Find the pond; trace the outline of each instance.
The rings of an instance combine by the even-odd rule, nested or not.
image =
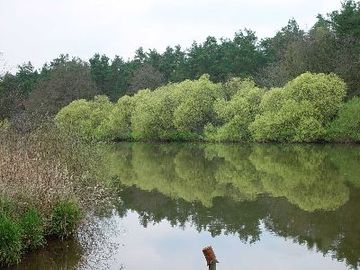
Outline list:
[[[110,207],[96,216],[98,233],[102,238],[89,253],[82,241],[51,242],[46,249],[28,255],[16,269],[186,269],[207,269],[201,249],[208,245],[212,245],[219,260],[218,269],[318,269],[357,269],[360,265],[360,145],[350,145],[212,144],[171,143],[167,144],[123,143],[104,147],[99,173],[111,187],[114,199]]]

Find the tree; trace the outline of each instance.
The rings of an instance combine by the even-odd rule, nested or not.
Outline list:
[[[177,130],[181,132],[185,132],[196,133],[201,134],[206,124],[210,122],[211,123],[214,117],[213,105],[216,99],[218,99],[222,97],[221,89],[219,84],[215,84],[211,82],[208,75],[202,75],[199,79],[188,84],[188,88],[183,89],[184,93],[181,103],[174,112],[173,122]]]
[[[4,53],[0,52],[0,79],[4,76],[6,68],[6,63],[4,57],[3,59],[3,54]]]
[[[113,108],[113,105],[106,96],[96,96],[94,100],[88,101],[84,99],[80,99],[72,102],[67,106],[61,109],[54,119],[62,131],[71,135],[75,135],[87,141],[91,141],[95,140],[98,141],[110,139],[111,133],[109,129],[109,115]]]
[[[110,132],[110,137],[119,140],[128,140],[132,139],[131,128],[131,115],[133,110],[134,104],[134,99],[129,96],[125,95],[120,98],[116,104],[114,104],[114,107],[109,116],[109,120],[108,125]]]
[[[336,119],[332,122],[330,124],[327,130],[327,135],[328,139],[332,141],[347,142],[360,142],[360,98],[356,97],[347,102],[340,110],[338,115]]]
[[[324,139],[325,132],[325,128],[330,121],[334,118],[342,104],[344,98],[346,94],[346,84],[337,76],[331,73],[330,75],[305,73],[292,80],[282,89],[271,90],[265,94],[260,106],[261,114],[257,115],[254,122],[250,124],[249,128],[253,137],[256,141],[301,142],[310,142]]]
[[[339,11],[334,11],[329,14],[331,21],[331,26],[339,38],[346,38],[350,37],[353,40],[360,40],[360,31],[359,27],[360,23],[360,3],[353,0],[347,0],[342,3],[342,9]]]
[[[109,63],[109,59],[107,56],[103,55],[96,54],[89,60],[90,64],[91,76],[93,79],[96,85],[97,89],[99,93],[102,93],[110,97],[112,97],[113,96],[112,89],[113,88],[111,79],[112,75],[112,71]]]
[[[206,127],[205,133],[208,139],[218,141],[248,141],[252,138],[248,129],[250,123],[254,121],[256,115],[259,111],[259,106],[264,90],[256,87],[254,82],[248,79],[247,80],[243,80],[236,78],[228,82],[225,87],[226,91],[231,95],[230,100],[220,99],[214,103],[214,111],[221,125],[214,130],[212,125]]]
[[[54,115],[62,108],[74,100],[84,98],[91,98],[95,96],[97,92],[95,84],[91,80],[90,68],[86,63],[78,59],[72,59],[71,61],[65,60],[57,63],[48,70],[48,76],[40,80],[34,90],[30,95],[25,105],[26,109],[29,113],[34,113],[42,115]]]
[[[18,69],[16,73],[16,77],[21,94],[22,94],[26,97],[28,97],[35,87],[39,78],[39,75],[36,69],[35,71],[34,68],[30,61],[28,62],[18,66]]]
[[[23,104],[24,100],[24,96],[19,86],[16,76],[9,73],[6,73],[2,78],[0,82],[0,119],[8,119],[10,120],[18,114],[23,111],[24,107]]]
[[[128,91],[129,94],[133,94],[137,92],[138,90],[143,89],[150,89],[152,90],[158,87],[164,83],[164,75],[159,71],[149,64],[142,64],[134,73],[132,79],[131,79]]]
[[[282,87],[286,82],[307,71],[303,61],[304,51],[304,41],[305,33],[299,26],[295,20],[291,19],[286,26],[276,33],[274,37],[265,39],[261,41],[261,48],[265,58],[264,63],[268,65],[262,67],[262,68],[257,75],[256,81],[261,85],[269,87]]]
[[[132,68],[130,64],[124,61],[121,57],[117,56],[116,55],[111,64],[111,93],[109,97],[112,101],[116,100],[123,96],[126,92],[129,87],[132,73]]]
[[[168,91],[161,89],[151,92],[148,90],[142,90],[134,97],[136,100],[131,118],[133,136],[135,139],[150,140],[165,140],[169,139],[174,131],[174,126],[172,122],[174,109],[176,108],[176,101],[172,99],[174,96],[168,86]]]

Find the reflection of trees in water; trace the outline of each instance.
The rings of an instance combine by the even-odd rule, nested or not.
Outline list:
[[[107,163],[110,164],[110,176],[118,176],[125,185],[136,185],[146,191],[157,190],[164,194],[173,198],[181,198],[190,202],[197,201],[210,208],[214,198],[225,196],[239,201],[256,199],[259,195],[265,193],[275,197],[283,197],[303,210],[312,211],[321,209],[326,210],[333,210],[344,204],[349,199],[349,191],[348,182],[359,184],[360,172],[358,166],[360,159],[359,151],[345,151],[346,146],[287,145],[252,145],[156,144],[125,144],[120,144],[115,151],[111,151],[108,155]],[[345,155],[351,155],[346,161]]]
[[[120,196],[122,200],[117,207],[121,216],[127,215],[124,209],[136,211],[140,217],[140,222],[145,228],[150,223],[158,223],[165,219],[173,226],[184,227],[187,222],[191,223],[199,231],[209,231],[214,238],[222,233],[229,234],[237,234],[243,242],[254,242],[259,240],[261,232],[259,225],[261,220],[266,216],[266,210],[259,201],[238,203],[228,198],[221,197],[215,198],[212,206],[208,208],[199,203],[191,203],[181,199],[173,199],[156,191],[143,191],[134,186],[126,188],[120,184],[118,187]]]
[[[330,253],[335,258],[340,261],[345,260],[348,265],[355,268],[360,266],[360,217],[358,213],[360,206],[360,190],[354,190],[351,194],[348,202],[343,206],[335,211],[325,212],[324,211],[310,212],[303,211],[283,200],[270,199],[268,204],[269,208],[269,217],[264,220],[266,229],[274,232],[282,237],[291,238],[300,244],[306,244],[309,249],[316,248],[316,250],[325,254]]]
[[[254,201],[236,201],[229,198],[221,197],[215,198],[211,207],[206,207],[196,201],[192,203],[181,199],[173,199],[157,191],[143,191],[135,186],[127,187],[118,184],[118,194],[122,199],[121,204],[117,207],[121,216],[126,215],[126,210],[135,210],[139,215],[141,224],[145,227],[150,223],[158,223],[166,219],[173,226],[184,227],[187,222],[191,224],[199,231],[209,231],[213,237],[222,234],[233,234],[238,236],[243,243],[253,243],[260,240],[262,222],[266,229],[282,237],[290,238],[300,244],[306,244],[309,249],[315,248],[319,252],[332,255],[340,261],[345,260],[349,266],[357,267],[360,257],[360,218],[357,213],[360,206],[360,191],[356,192],[345,205],[335,211],[320,211],[310,212],[304,211],[289,203],[284,198],[274,198],[263,196]]]
[[[281,146],[277,145],[272,145],[267,147],[261,146],[254,147],[254,151],[251,155],[250,160],[261,174],[261,178],[265,191],[275,197],[285,197],[292,203],[307,211],[313,211],[318,209],[331,210],[335,209],[342,205],[348,200],[349,194],[349,189],[346,185],[344,177],[339,173],[334,164],[326,161],[327,152],[318,146],[300,145]]]
[[[306,243],[309,248],[315,247],[323,253],[331,253],[339,260],[345,259],[350,265],[357,265],[360,257],[360,220],[356,211],[359,207],[359,196],[355,196],[350,185],[359,186],[360,180],[359,162],[360,158],[359,146],[309,145],[266,145],[168,144],[119,144],[116,149],[108,152],[107,162],[110,166],[108,172],[115,179],[120,179],[121,183],[115,182],[125,188],[120,194],[124,205],[118,210],[133,209],[141,215],[141,223],[145,226],[150,222],[159,222],[165,218],[173,225],[184,226],[185,222],[191,222],[199,231],[204,230],[209,231],[214,237],[222,232],[236,234],[244,241],[251,242],[258,240],[261,232],[260,223],[264,220],[265,227],[281,236],[294,238],[298,243]],[[271,197],[283,197],[277,199]]]

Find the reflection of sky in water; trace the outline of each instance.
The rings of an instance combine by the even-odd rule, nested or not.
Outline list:
[[[125,269],[167,269],[178,270],[206,269],[205,260],[201,251],[204,246],[208,245],[212,245],[220,262],[217,268],[226,270],[237,269],[245,270],[248,269],[273,269],[279,270],[283,269],[314,270],[324,269],[328,270],[337,269],[347,269],[346,264],[332,259],[331,256],[324,256],[314,250],[310,250],[305,246],[293,243],[291,239],[286,239],[276,236],[269,232],[263,230],[263,226],[260,227],[263,231],[259,241],[251,245],[242,243],[235,235],[222,235],[214,238],[207,232],[198,233],[195,228],[188,224],[186,226],[186,230],[178,227],[172,227],[166,220],[154,225],[150,224],[145,228],[139,223],[138,214],[129,211],[126,218],[122,219],[116,218],[116,222],[122,227],[126,228],[126,233],[115,240],[125,245],[117,249],[111,269],[119,269],[121,264],[125,266]]]

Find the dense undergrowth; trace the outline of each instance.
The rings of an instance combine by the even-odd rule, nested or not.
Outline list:
[[[105,96],[97,96],[91,102],[83,99],[74,101],[60,111],[56,117],[57,125],[64,131],[74,133],[88,141],[134,140],[139,141],[193,141],[244,142],[250,141],[263,142],[315,142],[324,141],[347,142],[357,142],[360,138],[360,103],[357,97],[345,103],[346,87],[344,81],[334,74],[320,74],[304,73],[281,88],[268,89],[257,87],[252,80],[235,78],[224,84],[211,83],[208,76],[204,75],[197,80],[170,84],[151,91],[148,89],[142,90],[133,96],[122,96],[115,105]]]
[[[2,123],[0,133],[0,198],[0,268],[17,263],[21,260],[22,255],[27,252],[45,246],[47,237],[54,237],[62,239],[72,237],[83,220],[88,209],[92,209],[92,204],[98,203],[97,198],[104,195],[104,188],[96,183],[94,174],[90,172],[92,166],[96,161],[90,155],[92,150],[75,139],[60,133],[53,125],[45,125],[34,130],[30,133],[22,134],[11,129],[7,123]]]

